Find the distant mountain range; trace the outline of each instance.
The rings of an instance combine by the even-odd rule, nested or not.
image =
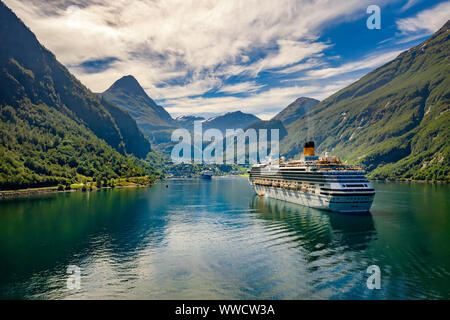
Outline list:
[[[212,128],[218,129],[224,133],[226,129],[243,129],[247,126],[260,120],[258,117],[238,111],[228,113],[207,119],[196,116],[183,116],[173,119],[167,111],[162,107],[158,105],[150,98],[136,79],[133,76],[129,75],[123,77],[115,82],[109,89],[104,92],[99,94],[99,96],[116,104],[128,112],[136,121],[139,127],[142,131],[154,144],[164,146],[163,148],[167,149],[167,143],[170,145],[171,133],[175,128],[185,128],[192,131],[193,129],[194,121],[202,121],[203,131]]]
[[[279,130],[279,139],[283,139],[288,133],[286,128],[281,121],[274,118],[275,119],[269,120],[261,120],[254,123],[246,127],[245,130],[251,129],[255,129],[258,134],[260,129],[264,129],[268,131],[268,135],[267,137],[269,141],[271,138],[271,131],[269,130]]]
[[[203,129],[206,130],[212,128],[220,130],[224,135],[226,130],[227,129],[243,129],[248,126],[260,120],[259,118],[251,114],[244,113],[240,111],[234,111],[236,112],[231,112],[205,120],[203,123]]]
[[[189,116],[180,116],[175,119],[175,120],[180,127],[193,131],[194,127],[194,122],[197,121],[202,121],[206,120],[204,117],[188,115]]]
[[[371,172],[372,178],[387,179],[439,180],[449,180],[450,158],[450,63],[449,59],[450,45],[450,22],[447,22],[440,30],[423,43],[400,54],[396,59],[369,73],[358,81],[334,94],[317,105],[305,115],[287,126],[288,134],[281,143],[282,152],[292,158],[297,158],[302,151],[302,144],[308,139],[315,139],[319,152],[329,151],[338,156],[347,158],[354,163],[358,163]]]
[[[79,175],[86,176],[102,175],[116,177],[127,174],[142,172],[142,168],[124,156],[131,154],[143,159],[151,150],[150,143],[143,135],[130,115],[114,104],[98,97],[84,86],[61,64],[56,60],[55,56],[40,44],[33,33],[22,23],[10,9],[0,2],[0,129],[1,133],[0,148],[0,188],[10,188],[43,185],[53,185],[57,182],[76,179]]]
[[[194,121],[202,121],[202,129],[205,130],[212,129],[216,129],[220,130],[224,135],[227,128],[228,129],[243,129],[252,124],[261,120],[259,118],[251,114],[244,113],[240,111],[236,111],[227,113],[217,116],[206,119],[202,117],[194,116],[180,116],[174,120],[182,127],[193,131]]]

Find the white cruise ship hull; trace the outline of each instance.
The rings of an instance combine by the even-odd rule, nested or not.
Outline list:
[[[314,192],[306,192],[275,187],[252,184],[255,192],[260,196],[265,196],[298,204],[309,207],[343,213],[366,213],[370,210],[374,197],[373,195],[361,196],[329,196],[317,194]]]

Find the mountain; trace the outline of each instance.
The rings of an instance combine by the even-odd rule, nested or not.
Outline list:
[[[324,100],[305,116],[288,125],[288,136],[281,142],[282,152],[292,158],[300,155],[302,144],[308,139],[315,139],[319,152],[330,151],[337,156],[346,157],[353,163],[358,163],[371,172],[371,177],[380,179],[449,180],[450,132],[450,66],[449,62],[450,42],[450,22],[447,22],[439,31],[421,44],[404,52],[392,61],[371,72],[356,82]]]
[[[256,122],[262,120],[257,117],[251,114],[247,114],[240,111],[231,112],[215,117],[208,119],[203,122],[203,130],[211,129],[211,128],[220,130],[224,134],[226,133],[226,129],[243,129],[252,124]]]
[[[203,121],[206,119],[205,118],[197,116],[193,116],[192,115],[188,116],[180,116],[175,119],[175,121],[177,124],[179,126],[186,129],[193,131],[195,121]]]
[[[284,125],[288,125],[301,117],[312,110],[321,101],[314,99],[305,97],[301,97],[289,105],[274,117],[273,120],[280,120]]]
[[[17,108],[25,100],[37,105],[42,103],[55,108],[64,113],[69,114],[85,125],[97,135],[122,153],[131,153],[143,158],[150,150],[150,145],[138,129],[131,117],[113,104],[101,100],[80,83],[65,67],[56,60],[55,56],[40,44],[33,33],[19,20],[11,10],[1,3],[0,8],[1,27],[0,36],[2,43],[2,48],[0,52],[1,80],[0,92],[1,102]]]
[[[0,2],[0,40],[2,44],[0,52],[0,125],[1,137],[0,152],[1,156],[0,171],[0,188],[45,185],[51,185],[57,182],[77,179],[78,175],[88,176],[101,175],[114,177],[142,173],[140,162],[125,155],[130,154],[143,158],[151,151],[150,145],[128,113],[112,103],[98,97],[81,84],[64,66],[57,61],[54,55],[40,44],[33,33],[22,23],[10,9]]]
[[[207,119],[203,117],[196,116],[190,115],[177,117],[175,120],[178,126],[189,130],[193,131],[195,121],[202,121],[202,130],[215,129],[219,129],[224,135],[227,128],[228,129],[244,129],[250,125],[262,120],[257,117],[251,114],[247,114],[240,111],[235,112],[231,112],[221,115]]]
[[[267,154],[271,154],[272,140],[272,129],[278,130],[278,141],[282,140],[283,138],[287,136],[287,131],[281,120],[270,119],[272,120],[261,120],[254,123],[246,127],[244,130],[245,131],[252,129],[256,130],[257,143],[253,145],[259,149],[261,140],[260,134],[259,136],[260,130],[267,130],[266,141]],[[249,141],[245,140],[246,147],[245,154],[247,158],[250,149],[246,149],[251,145]],[[258,161],[264,161],[264,159],[260,159],[260,154],[255,155]]]
[[[116,104],[130,113],[130,114],[136,121],[138,125],[146,136],[151,136],[153,131],[163,129],[173,128],[176,124],[168,112],[162,107],[156,104],[146,93],[142,87],[134,77],[130,75],[123,77],[115,82],[112,86],[100,95]]]
[[[279,139],[282,139],[287,135],[287,131],[281,120],[272,119],[267,121],[261,120],[254,123],[246,127],[244,130],[245,131],[249,129],[255,129],[258,134],[260,129],[265,129],[268,131],[267,135],[267,139],[270,140],[271,136],[271,131],[269,130],[275,129],[279,130]]]

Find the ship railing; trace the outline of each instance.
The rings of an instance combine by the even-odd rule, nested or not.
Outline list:
[[[277,179],[271,180],[258,179],[253,181],[254,184],[259,185],[283,188],[293,190],[311,191],[315,191],[316,187],[314,186],[309,185],[285,180],[281,180]]]

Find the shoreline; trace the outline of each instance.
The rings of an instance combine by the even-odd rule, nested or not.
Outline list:
[[[450,182],[448,181],[437,181],[419,180],[392,180],[374,179],[370,179],[370,178],[367,180],[375,182],[379,182],[392,183],[392,182],[399,183],[410,183],[429,184],[449,184]]]
[[[58,187],[31,188],[27,189],[11,190],[6,190],[0,191],[0,200],[10,199],[22,197],[30,197],[35,195],[50,194],[62,193],[81,192],[94,192],[102,190],[112,189],[133,188],[141,188],[148,187],[152,186],[161,181],[168,180],[198,179],[200,177],[172,177],[156,181],[152,184],[144,185],[146,184],[136,184],[136,183],[125,185],[118,185],[113,188],[107,187],[98,188],[94,186],[91,191],[87,190],[83,191],[82,188],[75,188],[68,190],[58,190]],[[407,183],[430,184],[436,184],[443,185],[450,183],[447,181],[437,181],[415,180],[387,180],[369,179],[369,181],[387,183]],[[247,177],[243,175],[225,175],[223,176],[215,176],[215,178],[240,177],[245,178]]]
[[[140,184],[132,184],[120,186],[115,186],[114,188],[108,187],[96,188],[98,187],[92,187],[92,190],[87,190],[83,191],[83,189],[79,188],[67,190],[58,190],[58,187],[36,188],[25,189],[15,190],[8,190],[0,191],[0,201],[2,200],[18,198],[23,197],[29,197],[37,195],[50,194],[62,193],[83,192],[96,192],[102,190],[114,189],[131,188],[140,188],[149,187],[155,185],[158,181],[154,182],[156,183],[146,185]]]

